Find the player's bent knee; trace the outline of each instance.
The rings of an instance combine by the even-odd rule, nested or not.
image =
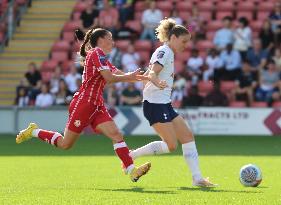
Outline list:
[[[64,143],[60,145],[60,148],[64,150],[69,150],[71,147],[72,149],[73,143]]]
[[[177,148],[177,143],[167,143],[170,153],[171,152],[175,151]]]

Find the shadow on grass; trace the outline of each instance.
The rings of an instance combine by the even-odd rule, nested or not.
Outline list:
[[[111,140],[103,136],[82,136],[77,142],[71,150],[60,150],[37,139],[33,139],[18,145],[15,142],[15,136],[9,135],[0,135],[0,156],[111,156],[115,155]],[[251,136],[197,136],[196,139],[197,148],[200,155],[219,155],[228,156],[232,155],[241,156],[281,156],[281,137]],[[135,149],[155,140],[159,140],[159,138],[155,136],[128,136],[124,138],[130,149]],[[182,155],[181,145],[179,145],[177,150],[169,155]]]
[[[178,190],[191,191],[196,191],[211,192],[215,192],[232,193],[264,193],[261,191],[245,190],[238,191],[236,190],[227,190],[216,188],[209,188],[205,187],[203,188],[197,187],[199,188],[195,187],[179,187]]]
[[[122,192],[131,192],[140,193],[157,194],[176,194],[176,192],[174,191],[161,191],[159,190],[155,191],[151,190],[147,190],[141,187],[131,187],[133,188],[121,189],[94,189],[96,190],[105,191]]]

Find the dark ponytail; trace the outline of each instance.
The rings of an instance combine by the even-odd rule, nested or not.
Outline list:
[[[91,46],[93,48],[97,46],[97,42],[99,38],[103,38],[104,37],[111,32],[108,31],[108,30],[100,28],[95,28],[97,29],[92,28],[94,29],[89,30],[86,34],[84,41],[80,48],[80,54],[82,57],[86,57],[86,46],[89,41]]]

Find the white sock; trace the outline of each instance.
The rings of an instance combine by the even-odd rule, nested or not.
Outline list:
[[[34,129],[32,132],[32,137],[38,137],[38,135],[41,130],[42,129]]]
[[[186,162],[192,174],[192,176],[194,180],[198,180],[202,179],[201,171],[200,170],[199,165],[198,154],[195,143],[194,141],[188,143],[182,144],[183,155]]]
[[[132,159],[135,159],[141,156],[150,155],[156,155],[161,154],[168,153],[170,152],[168,147],[166,143],[162,141],[154,141],[144,146],[130,152],[130,157],[131,155]]]

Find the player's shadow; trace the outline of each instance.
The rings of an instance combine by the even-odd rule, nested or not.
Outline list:
[[[110,189],[94,189],[96,190],[105,191],[122,192],[129,192],[140,193],[157,194],[176,194],[176,192],[174,191],[165,191],[155,190],[157,191],[149,190],[145,189],[141,187],[132,187],[132,188]]]
[[[212,192],[216,192],[233,193],[262,193],[262,191],[259,191],[245,190],[238,191],[234,190],[226,190],[220,189],[213,187],[214,188],[210,187],[201,187],[203,188],[197,187],[179,187],[176,189],[180,190],[189,191],[197,191]]]

